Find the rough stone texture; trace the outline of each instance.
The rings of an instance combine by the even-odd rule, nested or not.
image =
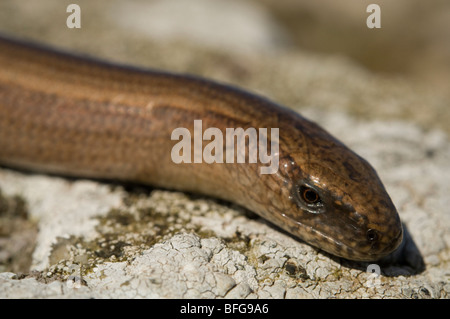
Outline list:
[[[273,37],[259,37],[254,52],[246,45],[245,37],[255,33],[243,32],[231,51],[218,49],[216,40],[210,45],[189,40],[192,33],[183,33],[187,41],[174,38],[172,29],[164,39],[158,39],[139,28],[128,29],[117,17],[116,1],[79,2],[83,11],[82,30],[69,30],[53,21],[65,21],[65,3],[58,1],[27,2],[3,1],[0,5],[0,29],[118,61],[199,74],[236,84],[264,94],[293,108],[320,124],[371,162],[378,172],[399,211],[406,230],[406,242],[400,251],[379,263],[382,276],[378,277],[367,271],[369,264],[346,261],[321,252],[297,240],[249,212],[233,205],[197,195],[127,185],[99,183],[95,181],[67,179],[26,173],[0,168],[0,196],[7,203],[23,202],[29,221],[36,223],[39,230],[32,244],[36,247],[29,257],[30,271],[12,273],[7,264],[0,267],[0,297],[5,298],[247,298],[449,298],[450,226],[450,156],[448,95],[423,83],[412,82],[405,78],[374,74],[342,57],[306,53],[301,50],[286,50],[289,45],[270,52],[261,52],[261,48],[274,46]],[[256,19],[249,19],[248,26],[258,31],[276,24],[262,6],[255,4]],[[14,235],[0,240],[0,257],[13,254],[1,254],[18,236]],[[64,19],[35,19],[44,12],[49,17],[63,13]],[[130,10],[139,10],[145,2],[132,1]],[[271,35],[288,32],[281,27],[273,27]],[[151,2],[163,13],[163,2]],[[208,16],[214,21],[214,9],[208,9]],[[20,14],[24,19],[7,19]],[[169,24],[170,28],[178,28],[175,23]],[[230,2],[232,6],[239,6],[239,2]],[[218,11],[224,15],[228,9]]]

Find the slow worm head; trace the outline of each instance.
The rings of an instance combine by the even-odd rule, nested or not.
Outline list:
[[[402,226],[395,207],[373,168],[364,160],[317,125],[290,110],[259,96],[225,85],[195,77],[114,65],[0,37],[0,163],[10,166],[75,176],[133,181],[168,188],[201,193],[237,203],[251,210],[301,239],[332,254],[355,260],[375,260],[395,250],[402,240]],[[202,120],[203,129],[213,127],[225,132],[227,128],[279,128],[279,167],[275,174],[260,174],[261,163],[175,163],[171,158],[171,151],[177,142],[171,139],[171,133],[177,128],[186,128],[193,134],[194,120]]]

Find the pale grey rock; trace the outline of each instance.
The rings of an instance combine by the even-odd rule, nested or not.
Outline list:
[[[217,272],[214,273],[215,283],[215,287],[217,294],[217,296],[222,297],[224,297],[228,292],[231,289],[236,285],[236,281],[230,276],[223,273]]]
[[[248,297],[252,292],[252,290],[250,286],[246,283],[240,283],[231,290],[226,296],[226,298],[233,299],[242,299]]]
[[[132,26],[136,32],[124,28],[123,21],[114,21],[114,7],[104,13],[106,1],[84,2],[85,19],[94,18],[98,28],[83,29],[78,35],[50,25],[26,25],[35,14],[57,15],[63,7],[53,8],[48,1],[23,1],[24,5],[19,11],[25,19],[0,19],[0,29],[24,34],[28,32],[37,39],[121,61],[205,75],[252,89],[294,108],[309,118],[316,121],[368,160],[375,167],[397,207],[407,231],[404,248],[380,266],[383,274],[377,278],[366,271],[368,263],[354,263],[330,256],[285,234],[259,218],[249,218],[244,210],[211,199],[163,190],[127,191],[121,186],[23,173],[0,167],[0,188],[4,196],[20,195],[27,204],[30,218],[38,223],[39,230],[30,273],[26,276],[6,272],[0,273],[0,298],[449,298],[450,286],[448,282],[450,254],[450,144],[448,136],[448,99],[423,86],[415,86],[400,78],[394,79],[376,75],[342,57],[308,54],[301,52],[276,53],[258,49],[256,54],[241,48],[238,43],[224,56],[221,51],[231,46],[224,37],[220,44],[216,39],[170,43],[179,36],[174,33],[176,21],[168,22],[167,42],[151,42],[140,26]],[[260,30],[274,29],[265,37],[246,42],[256,48],[269,47],[280,30],[260,11],[260,17],[248,22]],[[221,50],[219,54],[194,45],[206,42]],[[165,11],[163,1],[150,4],[157,14]],[[242,32],[241,44],[249,39],[249,33]],[[142,0],[131,11],[147,3]],[[238,6],[239,1],[221,5]],[[1,2],[2,9],[8,6],[8,1]],[[231,27],[226,37],[234,37]]]

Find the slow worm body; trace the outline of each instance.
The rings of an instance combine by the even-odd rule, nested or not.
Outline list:
[[[37,46],[0,38],[0,163],[7,166],[81,177],[121,180],[148,184],[160,187],[200,193],[234,202],[256,213],[301,239],[332,254],[354,260],[375,260],[395,251],[402,239],[402,227],[397,211],[375,171],[367,162],[321,128],[295,112],[248,92],[201,78],[114,65],[92,59],[79,57]],[[192,131],[194,120],[201,119],[204,128],[213,127],[225,132],[226,128],[279,128],[279,170],[274,174],[260,174],[261,163],[174,163],[170,153],[177,142],[171,139],[172,130],[182,127]]]

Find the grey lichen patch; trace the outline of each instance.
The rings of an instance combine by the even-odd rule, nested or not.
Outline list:
[[[70,251],[70,247],[75,247],[76,243],[79,239],[73,236],[66,238],[58,237],[56,241],[52,246],[52,251],[49,257],[49,264],[52,265],[56,264],[60,261],[62,260],[69,259],[71,256]]]
[[[310,279],[307,274],[305,268],[301,265],[298,262],[295,258],[289,258],[284,265],[284,268],[288,276],[292,278],[297,279],[301,281],[304,281]]]
[[[113,209],[105,216],[99,218],[99,224],[96,229],[106,241],[109,238],[116,238],[133,246],[138,246],[144,249],[148,248],[165,238],[183,230],[186,231],[196,232],[204,237],[214,235],[214,232],[203,228],[200,225],[193,223],[191,219],[193,215],[202,215],[207,212],[201,210],[202,200],[192,200],[186,195],[181,193],[153,191],[151,194],[141,193],[142,194],[127,193],[123,201],[124,205],[118,209]]]
[[[340,280],[344,275],[343,270],[342,272],[342,268],[337,268],[332,272],[332,276],[337,280]]]
[[[314,285],[318,278],[311,278],[306,271],[307,263],[303,260],[298,252],[290,251],[289,245],[286,246],[287,242],[269,239],[270,235],[262,234],[249,241],[248,250],[242,253],[248,257],[248,264],[254,267],[256,273],[254,278],[258,285],[263,291],[259,296],[263,298],[280,298],[285,297],[286,289],[291,289],[298,286],[309,286]]]
[[[149,248],[164,238],[183,229],[191,229],[195,227],[184,226],[190,221],[186,216],[178,214],[178,209],[175,204],[170,210],[160,211],[154,202],[147,200],[147,194],[140,194],[126,193],[120,208],[112,208],[106,215],[97,217],[98,221],[96,228],[98,235],[94,238],[89,240],[81,236],[71,236],[67,238],[58,237],[52,248],[49,258],[49,267],[43,272],[50,276],[56,276],[60,279],[67,280],[72,274],[74,269],[85,275],[98,265],[107,262],[126,262],[133,258],[142,251]]]
[[[248,253],[251,248],[251,239],[248,235],[244,234],[239,231],[236,231],[233,235],[232,237],[228,237],[224,238],[225,244],[226,242],[227,247],[234,249],[244,254],[248,254]]]
[[[3,195],[0,188],[0,272],[7,271],[22,273],[28,272],[31,264],[32,255],[35,245],[37,233],[37,224],[29,218],[27,204],[24,198],[16,195],[12,196]]]
[[[98,234],[95,238],[89,239],[80,236],[58,237],[53,245],[49,260],[49,267],[42,272],[47,279],[52,277],[64,281],[74,277],[73,272],[77,271],[80,277],[86,276],[103,264],[108,263],[130,263],[145,251],[152,248],[156,244],[169,239],[181,232],[194,234],[200,238],[205,239],[218,237],[214,228],[209,227],[225,221],[220,219],[221,214],[231,217],[239,216],[239,213],[213,200],[181,193],[154,190],[150,193],[142,192],[125,192],[120,206],[111,209],[106,215],[97,217],[98,222],[95,228]],[[232,229],[222,236],[222,244],[229,249],[240,253],[243,258],[247,259],[246,255],[251,255],[251,241],[249,236]]]
[[[85,285],[87,284],[82,277],[91,271],[93,266],[98,263],[104,262],[104,258],[97,256],[97,252],[99,248],[95,241],[86,241],[83,237],[73,236],[69,236],[68,238],[58,237],[55,243],[53,243],[51,253],[49,257],[49,267],[39,273],[37,280],[47,282],[51,282],[55,280],[62,281],[77,281]]]

